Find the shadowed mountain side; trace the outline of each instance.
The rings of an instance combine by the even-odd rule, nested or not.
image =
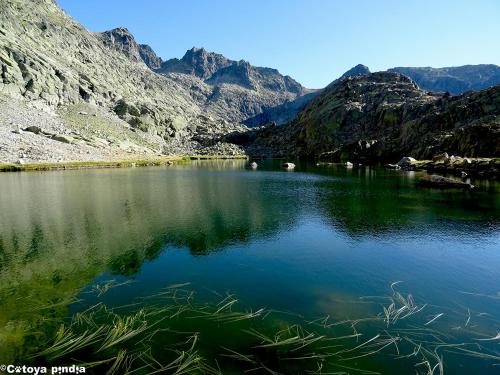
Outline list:
[[[379,72],[371,74],[348,77],[325,89],[301,111],[295,120],[281,127],[268,127],[255,132],[245,147],[251,155],[295,156],[311,158],[327,155],[331,160],[388,161],[394,162],[407,155],[423,159],[428,159],[441,152],[472,157],[488,157],[500,155],[500,86],[477,92],[466,93],[460,96],[433,94],[420,90],[413,80],[399,73]]]
[[[321,92],[318,90],[301,96],[294,100],[286,102],[280,105],[274,107],[264,108],[261,113],[244,121],[244,124],[250,127],[257,126],[263,124],[275,123],[279,125],[292,121],[299,112],[312,100]]]

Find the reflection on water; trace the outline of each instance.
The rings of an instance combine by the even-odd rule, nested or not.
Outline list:
[[[43,339],[43,334],[27,338],[23,333],[31,327],[50,333],[68,313],[71,301],[95,282],[118,277],[132,278],[137,282],[127,287],[125,293],[109,294],[108,304],[122,303],[171,283],[190,281],[201,289],[230,290],[249,303],[319,315],[325,313],[340,319],[361,313],[362,307],[344,302],[366,295],[384,293],[391,281],[404,280],[416,295],[437,303],[467,304],[492,313],[498,310],[497,300],[478,300],[458,291],[480,292],[491,295],[499,292],[500,202],[498,184],[483,182],[477,192],[443,191],[415,188],[415,175],[364,167],[349,170],[342,167],[318,167],[300,163],[296,172],[283,172],[272,163],[261,163],[257,172],[245,169],[245,161],[201,162],[166,168],[73,171],[42,173],[16,173],[0,175],[0,360],[16,357],[33,342]]]

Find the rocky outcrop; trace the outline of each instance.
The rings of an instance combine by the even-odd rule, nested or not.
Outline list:
[[[162,60],[149,45],[144,44],[140,44],[138,45],[139,49],[139,54],[141,58],[148,67],[152,69],[158,69],[162,66],[160,65],[164,62]]]
[[[143,61],[139,51],[139,46],[136,42],[132,34],[125,28],[116,28],[109,31],[102,32],[97,34],[100,38],[105,46],[120,52],[127,56],[130,60],[138,62]]]
[[[446,177],[437,175],[427,175],[420,178],[417,183],[418,185],[427,187],[444,188],[472,189],[475,187],[469,183],[451,178]]]
[[[163,61],[160,57],[158,57],[154,51],[149,45],[137,43],[133,35],[125,28],[116,28],[111,30],[96,34],[101,39],[103,44],[107,47],[122,53],[131,60],[137,62],[143,61],[149,68],[154,69],[160,68]]]
[[[417,83],[419,87],[424,90],[436,92],[448,92],[454,95],[458,95],[470,90],[478,91],[500,84],[500,67],[492,64],[482,64],[478,65],[468,65],[456,67],[433,68],[429,67],[398,67],[389,69],[389,71],[403,74],[409,77]]]
[[[429,159],[441,152],[469,157],[484,156],[496,156],[500,154],[500,86],[479,92],[453,97],[430,93],[420,90],[414,81],[399,73],[380,72],[367,75],[346,78],[326,89],[304,108],[295,120],[283,127],[267,127],[256,132],[248,147],[249,152],[256,155],[294,155],[307,158],[324,157],[332,160],[379,161],[398,161],[402,155],[411,155],[418,159]]]
[[[431,160],[417,160],[411,157],[404,157],[396,164],[385,164],[388,169],[399,169],[409,171],[424,170],[430,172],[437,172],[451,174],[463,177],[467,176],[484,177],[500,177],[500,158],[476,158],[456,156],[454,155],[448,156],[447,153],[435,155]]]
[[[344,73],[342,76],[335,80],[327,86],[331,86],[346,78],[359,76],[369,74],[371,73],[368,67],[362,64],[358,64]]]

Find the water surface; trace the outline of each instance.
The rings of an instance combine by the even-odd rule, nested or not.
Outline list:
[[[263,308],[289,312],[306,323],[327,315],[330,323],[378,315],[389,300],[376,298],[392,295],[391,284],[405,296],[410,293],[419,306],[428,305],[419,314],[420,326],[438,329],[455,344],[478,342],[487,346],[492,359],[443,351],[445,374],[498,374],[498,340],[476,341],[494,337],[500,330],[500,187],[496,182],[472,181],[480,187],[471,192],[417,188],[414,183],[419,174],[366,167],[318,166],[300,163],[295,172],[282,171],[277,162],[261,162],[257,171],[247,170],[245,161],[221,161],[217,162],[197,162],[173,167],[52,172],[9,173],[0,175],[0,356],[3,361],[21,359],[34,347],[47,340],[56,328],[74,314],[100,302],[110,307],[126,305],[160,292],[172,284],[184,284],[205,302],[230,294],[236,296],[243,309]],[[415,373],[414,364],[401,359],[394,366],[395,346],[376,354],[347,362],[341,365],[358,370],[334,369],[352,373],[372,371],[390,374]],[[97,286],[111,282],[124,285],[95,293]],[[211,339],[204,337],[205,350],[211,351]],[[375,334],[377,329],[366,323],[366,330]],[[35,336],[26,334],[35,329],[41,331]],[[434,323],[424,324],[442,313]]]

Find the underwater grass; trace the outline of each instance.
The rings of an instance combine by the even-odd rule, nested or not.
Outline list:
[[[488,343],[498,344],[498,335],[485,336],[478,333],[472,342],[463,342],[445,329],[442,312],[427,304],[418,304],[410,294],[403,294],[396,289],[397,283],[391,284],[389,296],[361,297],[381,307],[379,313],[363,318],[335,321],[329,315],[308,320],[299,315],[262,308],[256,309],[245,309],[233,293],[219,296],[217,302],[198,302],[196,294],[187,283],[170,286],[127,305],[111,308],[102,303],[97,303],[74,315],[57,330],[56,334],[30,355],[18,360],[54,366],[75,363],[88,367],[88,372],[99,374],[282,374],[380,374],[377,363],[384,362],[417,374],[434,375],[446,373],[446,355],[453,354],[491,362],[492,366],[500,360],[500,355]],[[113,280],[92,288],[92,293],[99,297],[111,289],[127,285]],[[470,329],[471,321],[479,318],[467,309],[462,329]]]

